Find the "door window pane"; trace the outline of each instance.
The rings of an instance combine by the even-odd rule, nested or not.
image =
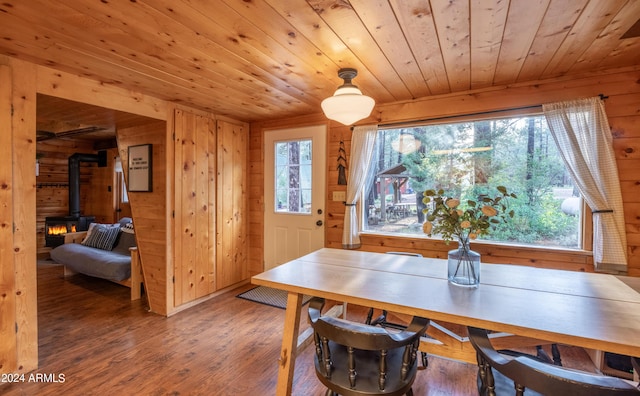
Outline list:
[[[311,201],[312,179],[311,173],[312,161],[312,140],[293,140],[291,141],[279,142],[275,143],[275,198],[274,200],[276,212],[296,213],[307,214],[311,214]]]

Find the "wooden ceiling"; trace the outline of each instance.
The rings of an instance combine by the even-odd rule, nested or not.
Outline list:
[[[248,122],[321,112],[319,103],[342,84],[336,73],[340,67],[355,67],[359,74],[353,82],[378,103],[410,100],[415,98],[640,65],[640,37],[622,38],[640,18],[640,0],[243,0],[4,0],[0,5],[0,53],[189,106]],[[39,117],[41,122],[63,121]],[[88,124],[79,120],[64,120],[69,123]],[[49,105],[62,104],[50,99]]]

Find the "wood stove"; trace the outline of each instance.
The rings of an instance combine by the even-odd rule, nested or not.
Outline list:
[[[64,243],[64,234],[71,232],[84,231],[88,230],[90,223],[95,221],[95,216],[82,216],[80,210],[80,162],[90,162],[97,163],[99,167],[103,167],[107,165],[107,158],[106,151],[101,151],[97,154],[88,154],[76,153],[68,158],[69,174],[69,216],[49,217],[45,217],[45,247],[56,247]]]

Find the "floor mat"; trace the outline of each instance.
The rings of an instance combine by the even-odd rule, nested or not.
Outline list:
[[[281,290],[262,286],[258,286],[236,296],[236,297],[283,309],[286,308],[288,292]],[[313,296],[303,295],[303,305],[307,304]]]

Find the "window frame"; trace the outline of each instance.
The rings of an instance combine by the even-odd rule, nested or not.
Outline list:
[[[406,127],[427,126],[492,120],[519,117],[544,116],[541,106],[533,106],[525,108],[491,111],[472,114],[466,114],[403,122],[393,123],[378,126],[378,131]],[[547,250],[572,254],[586,254],[591,255],[593,250],[593,224],[592,211],[581,197],[581,223],[579,227],[579,242],[581,247],[572,248],[555,246],[530,245],[522,243],[506,242],[491,240],[474,240],[473,243],[481,244],[488,247],[503,248],[513,248],[531,250]],[[357,202],[358,228],[361,236],[383,236],[387,238],[410,241],[411,239],[420,238],[420,240],[431,241],[435,243],[445,243],[440,237],[429,237],[424,234],[411,235],[388,232],[365,230],[365,217],[368,211],[363,208],[368,190],[363,189]]]

